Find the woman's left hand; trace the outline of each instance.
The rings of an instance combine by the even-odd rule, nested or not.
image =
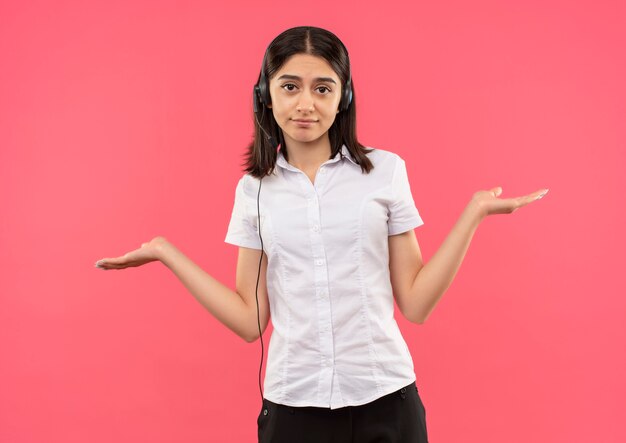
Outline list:
[[[502,199],[498,198],[502,192],[502,187],[496,187],[487,191],[483,190],[475,193],[472,198],[471,204],[475,206],[479,212],[482,218],[494,214],[511,213],[522,207],[543,197],[548,191],[548,189],[542,189],[527,195],[513,198]]]

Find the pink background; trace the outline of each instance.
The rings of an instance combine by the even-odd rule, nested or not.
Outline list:
[[[483,1],[401,2],[228,2],[219,8],[206,2],[74,2],[8,1],[0,3],[0,424],[1,442],[253,442],[260,405],[258,380],[260,341],[248,344],[212,317],[161,263],[107,273],[92,266],[99,258],[118,256],[162,234],[218,280],[234,288],[237,248],[224,243],[245,147],[252,134],[251,94],[267,44],[284,29],[304,24],[326,27],[342,39],[350,51],[358,112],[359,138],[364,144],[396,152],[405,159],[416,204],[426,224],[415,230],[426,262],[435,253],[474,191],[503,186],[503,199],[550,187],[548,196],[512,214],[488,217],[479,227],[457,277],[425,325],[409,324],[397,310],[397,319],[412,352],[431,442],[625,442],[626,311],[624,269],[626,15],[623,1],[557,1],[505,2]]]

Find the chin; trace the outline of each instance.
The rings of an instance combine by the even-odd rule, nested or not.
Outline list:
[[[289,134],[289,138],[297,142],[303,143],[312,142],[319,140],[321,138],[323,134],[318,134],[306,136]]]

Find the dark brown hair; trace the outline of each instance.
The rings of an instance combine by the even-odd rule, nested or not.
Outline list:
[[[321,28],[309,26],[301,26],[288,29],[276,37],[267,48],[263,69],[268,83],[270,79],[290,57],[296,54],[308,54],[324,58],[338,75],[344,88],[349,79],[352,84],[352,99],[347,110],[339,112],[328,131],[331,148],[331,159],[341,150],[343,143],[366,174],[374,167],[367,155],[370,151],[356,139],[356,108],[354,88],[354,82],[351,78],[349,57],[344,45],[333,33]],[[255,129],[254,139],[247,148],[245,167],[245,172],[259,179],[274,172],[278,151],[270,143],[258,124],[281,145],[281,150],[286,160],[289,160],[281,129],[276,122],[271,109],[266,107],[259,99],[257,95],[253,94],[254,105],[260,110],[257,117],[253,116]],[[261,79],[260,73],[257,85]]]

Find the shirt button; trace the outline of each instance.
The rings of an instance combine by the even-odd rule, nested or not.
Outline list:
[[[320,229],[319,225],[314,225],[313,227],[313,231],[318,232],[319,232]]]
[[[323,260],[321,259],[317,259],[315,262],[316,265],[321,265],[323,264]]]

